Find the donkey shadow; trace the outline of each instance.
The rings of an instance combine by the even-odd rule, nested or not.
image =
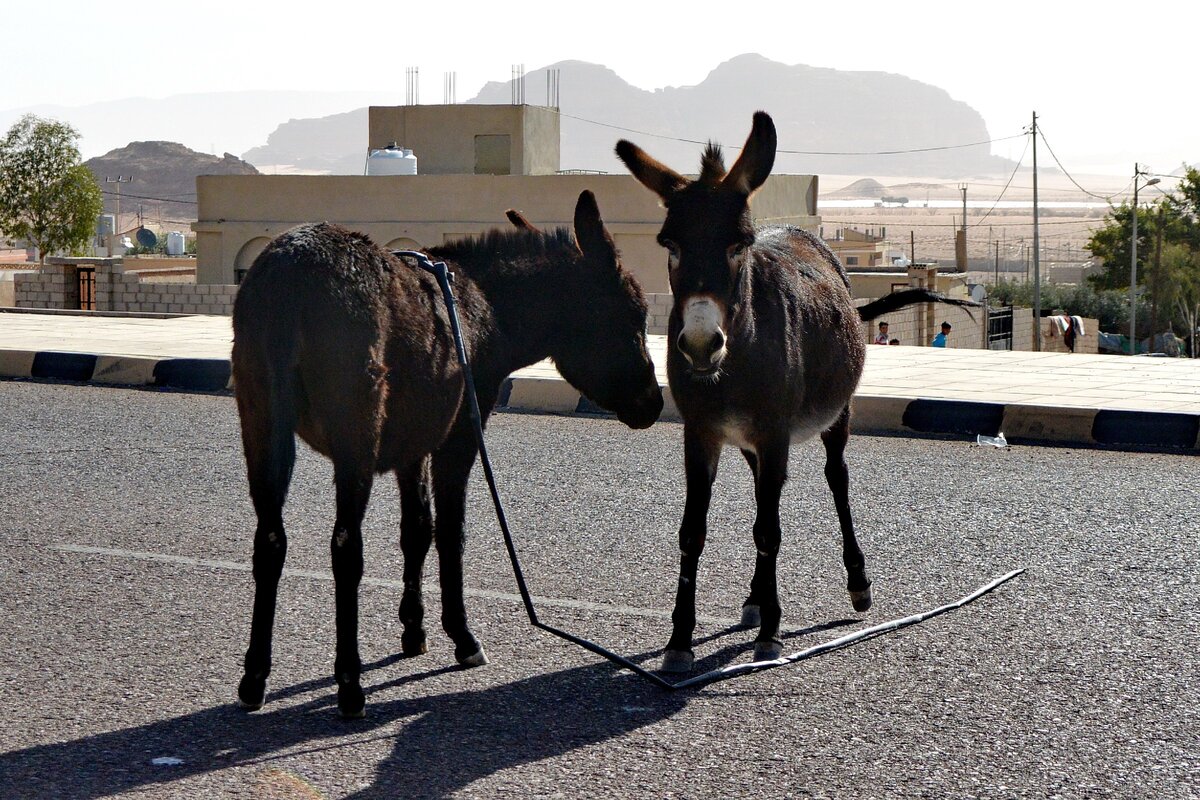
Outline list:
[[[333,680],[324,677],[273,691],[265,710],[250,714],[229,703],[163,721],[0,754],[0,776],[6,796],[84,800],[134,791],[239,766],[268,764],[302,748],[317,750],[340,747],[345,736],[358,737],[407,718],[402,728],[384,735],[393,739],[391,754],[377,765],[373,783],[351,796],[358,798],[379,797],[438,798],[448,796],[478,780],[515,766],[542,761],[661,722],[685,708],[693,691],[666,691],[608,662],[599,662],[482,689],[370,702],[366,719],[349,722],[337,719]],[[366,689],[369,696],[462,670],[456,665],[405,675]],[[707,655],[699,666],[710,667],[736,659],[751,646],[740,640]],[[401,658],[392,656],[364,666],[364,674],[391,666]],[[166,754],[183,762],[170,766],[153,765],[152,759]],[[792,633],[800,636],[845,623],[836,621]],[[307,702],[284,705],[281,701],[311,693],[318,695]],[[704,638],[713,641],[735,631],[731,627]],[[657,657],[657,652],[630,657],[635,662]]]

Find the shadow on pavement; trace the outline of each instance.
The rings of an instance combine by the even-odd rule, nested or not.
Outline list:
[[[247,713],[231,703],[155,723],[0,754],[0,780],[9,796],[78,799],[103,797],[172,783],[181,779],[240,766],[269,763],[299,751],[344,747],[342,739],[386,727],[393,742],[391,755],[377,764],[373,785],[351,796],[360,798],[381,796],[414,798],[445,797],[482,778],[517,765],[541,761],[657,723],[681,711],[694,695],[691,691],[669,692],[605,662],[532,677],[491,688],[377,702],[370,696],[461,669],[453,665],[405,676],[368,688],[367,719],[348,722],[337,719],[333,680],[314,680],[270,692],[263,712]],[[696,667],[704,670],[740,657],[750,644],[738,640],[705,657]],[[787,638],[805,635],[848,623],[839,620],[792,633]],[[398,655],[364,666],[364,675],[397,662]],[[308,702],[284,705],[279,701],[312,692],[319,695]],[[150,762],[165,754],[183,762],[166,768]],[[698,644],[735,632],[729,628],[698,640]],[[633,660],[657,658],[658,654],[645,653]],[[409,719],[397,733],[391,725]]]

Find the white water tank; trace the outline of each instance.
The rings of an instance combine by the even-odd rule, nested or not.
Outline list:
[[[371,150],[367,160],[366,169],[366,175],[417,175],[417,159],[412,150],[399,147],[397,143],[391,142],[387,148]]]
[[[168,255],[173,256],[181,256],[185,254],[186,247],[184,234],[177,231],[170,231],[166,237],[166,250]]]

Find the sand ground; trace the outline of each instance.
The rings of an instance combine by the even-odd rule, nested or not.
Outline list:
[[[843,226],[877,232],[884,228],[888,240],[903,248],[907,255],[914,248],[917,260],[936,259],[944,263],[954,261],[954,230],[961,225],[962,208],[925,208],[926,201],[961,201],[960,186],[966,185],[968,202],[988,201],[988,208],[967,208],[968,254],[974,264],[994,264],[998,255],[1001,267],[1022,274],[1032,257],[1033,221],[1032,208],[991,208],[994,201],[1033,201],[1032,173],[1024,170],[1016,175],[986,176],[960,181],[922,177],[873,177],[890,194],[909,198],[906,207],[834,208],[821,203],[854,198],[844,189],[868,176],[820,175],[818,208],[826,237]],[[1039,206],[1039,243],[1043,264],[1082,264],[1090,259],[1086,247],[1093,230],[1103,226],[1108,211],[1104,198],[1109,197],[1116,206],[1129,200],[1130,180],[1119,176],[1076,176],[1078,187],[1063,173],[1039,173],[1038,203],[1070,203],[1076,207],[1066,208]]]

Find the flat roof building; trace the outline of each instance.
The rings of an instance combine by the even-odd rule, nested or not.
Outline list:
[[[425,248],[506,225],[504,210],[516,207],[539,227],[570,226],[579,193],[587,188],[595,193],[602,215],[629,269],[648,292],[667,293],[666,255],[655,239],[664,216],[658,198],[627,174],[559,174],[559,115],[556,109],[524,105],[463,105],[370,107],[365,164],[369,153],[396,143],[416,155],[418,175],[283,175],[198,176],[198,220],[192,227],[197,236],[197,282],[203,284],[234,284],[271,239],[299,223],[331,221],[365,233],[382,246],[393,248]],[[752,200],[755,218],[817,231],[817,178],[809,175],[772,175]]]

